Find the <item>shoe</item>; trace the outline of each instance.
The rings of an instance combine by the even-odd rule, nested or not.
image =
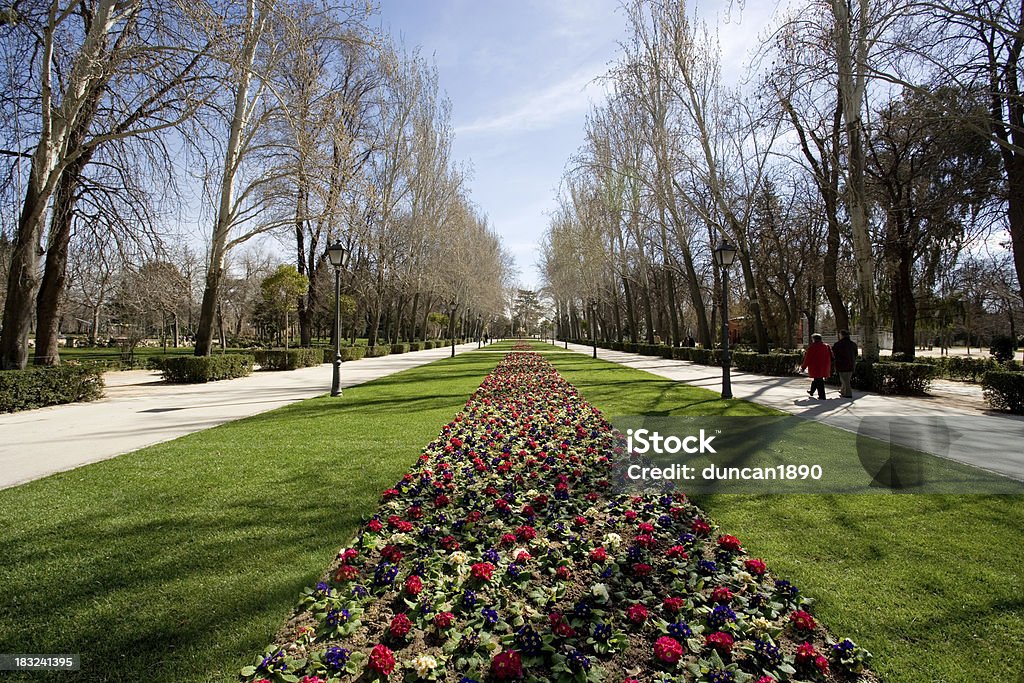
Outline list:
[[[805,392],[807,393],[809,397],[813,398],[814,396],[813,390],[809,390]]]

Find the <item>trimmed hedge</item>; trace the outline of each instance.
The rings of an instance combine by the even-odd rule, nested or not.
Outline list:
[[[276,371],[289,370],[320,365],[324,362],[324,355],[320,348],[297,348],[295,349],[263,349],[254,351],[254,362],[260,366],[261,370],[270,371]]]
[[[993,370],[984,374],[982,381],[984,395],[989,404],[995,409],[1008,411],[1017,414],[1024,414],[1024,372],[1017,372],[998,370]]]
[[[164,380],[173,383],[202,383],[251,375],[254,362],[254,356],[249,354],[220,354],[204,357],[190,356],[174,357],[168,358],[164,361],[162,369]]]
[[[350,346],[340,348],[340,354],[342,362],[358,360],[365,356],[366,346]],[[333,348],[323,348],[323,363],[333,363],[335,353]]]
[[[881,361],[873,363],[861,361],[856,365],[851,384],[856,388],[881,394],[896,395],[923,395],[938,372],[936,367],[926,363],[888,362]],[[832,383],[838,382],[837,377]]]
[[[798,368],[802,362],[803,354],[795,353],[782,353],[760,354],[753,352],[738,351],[731,353],[732,365],[741,371],[774,376],[790,376],[798,374]]]
[[[416,341],[408,343],[409,351],[414,352],[424,350],[425,346],[424,347],[425,342]]]
[[[406,353],[410,351],[410,343],[399,343],[397,344],[392,344],[390,347],[390,354],[401,354]]]
[[[102,396],[104,385],[101,368],[87,365],[64,365],[53,367],[33,367],[22,370],[0,371],[0,412],[13,412],[53,405],[96,400]]]
[[[391,349],[390,345],[382,344],[371,347],[366,347],[365,354],[365,358],[373,358],[386,356],[391,353]]]

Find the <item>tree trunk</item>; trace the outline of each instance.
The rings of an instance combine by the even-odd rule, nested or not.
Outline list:
[[[29,182],[17,232],[15,236],[9,269],[2,328],[0,335],[0,369],[25,369],[28,357],[28,341],[32,320],[33,306],[39,282],[38,270],[41,253],[40,245],[43,217],[39,202],[45,202],[45,197],[41,196],[35,183]]]
[[[760,355],[769,353],[769,345],[762,314],[750,257],[748,249],[744,245],[739,252],[742,273],[748,297],[748,306],[750,314],[753,318],[757,351]]]
[[[622,280],[625,300],[630,342],[635,343],[638,341],[638,328],[636,316],[634,298],[629,280],[624,274]]]

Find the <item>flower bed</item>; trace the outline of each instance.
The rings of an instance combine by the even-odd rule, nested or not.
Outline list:
[[[746,555],[738,538],[716,532],[713,522],[681,494],[622,495],[612,491],[611,459],[624,456],[621,436],[537,353],[512,353],[499,364],[399,483],[383,493],[382,504],[348,547],[341,550],[324,581],[304,592],[300,604],[272,647],[241,673],[246,680],[321,682],[368,680],[511,681],[766,683],[773,681],[876,680],[864,668],[870,655],[847,639],[837,643],[809,612],[809,605],[789,582],[771,577],[763,561]]]

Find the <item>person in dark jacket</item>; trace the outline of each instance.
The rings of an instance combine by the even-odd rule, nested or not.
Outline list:
[[[858,351],[858,346],[850,337],[849,330],[841,330],[839,334],[840,338],[832,347],[833,356],[835,361],[835,369],[839,376],[841,383],[840,396],[846,398],[853,398],[851,382],[855,367]]]
[[[801,370],[807,370],[808,374],[812,379],[811,388],[806,392],[813,397],[816,390],[819,400],[826,400],[824,379],[831,375],[832,352],[830,347],[823,342],[821,334],[813,334],[811,343],[805,352]]]

